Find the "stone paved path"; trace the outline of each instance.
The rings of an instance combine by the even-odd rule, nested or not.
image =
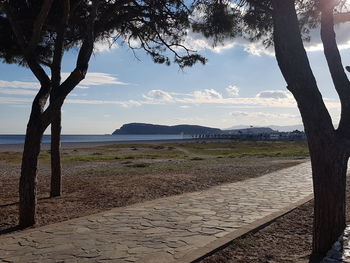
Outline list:
[[[312,193],[312,188],[310,162],[244,181],[218,186],[205,191],[185,194],[179,196],[164,198],[122,208],[118,208],[102,213],[0,237],[0,262],[153,262],[171,262],[251,223],[283,208],[304,198]]]

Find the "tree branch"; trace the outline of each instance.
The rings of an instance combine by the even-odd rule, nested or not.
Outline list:
[[[52,64],[52,75],[51,79],[53,84],[53,90],[55,91],[56,88],[60,85],[61,77],[61,66],[64,49],[64,37],[68,23],[70,15],[70,0],[64,0],[63,3],[63,11],[62,18],[60,22],[57,27],[58,27],[57,32],[57,36],[55,40],[54,51],[53,59]]]
[[[282,73],[288,85],[288,89],[292,92],[297,102],[304,124],[306,135],[313,137],[327,137],[325,140],[330,138],[326,136],[333,136],[334,129],[331,118],[322,98],[321,94],[318,89],[316,81],[310,66],[308,58],[303,44],[299,27],[299,23],[294,4],[294,0],[272,0],[273,9],[274,39],[276,58]]]
[[[53,0],[44,0],[44,2],[42,5],[40,12],[33,25],[33,31],[30,42],[29,43],[26,51],[30,56],[35,49],[40,39],[40,36],[42,32],[42,28],[50,11]]]
[[[28,65],[31,70],[36,77],[38,79],[42,86],[46,86],[51,84],[51,80],[50,79],[43,68],[42,68],[38,62],[31,58],[27,58],[29,59],[26,59]]]
[[[15,20],[13,16],[13,13],[10,6],[5,1],[4,8],[12,29],[16,37],[17,41],[22,51],[24,57],[29,67],[33,73],[40,82],[41,86],[38,92],[33,101],[30,119],[39,117],[44,110],[45,105],[48,99],[51,89],[51,81],[47,74],[38,62],[27,52],[26,41],[23,33],[20,27]]]
[[[329,70],[336,90],[339,96],[341,103],[342,108],[341,111],[341,117],[338,129],[338,131],[345,135],[350,132],[350,83],[345,72],[343,67],[339,50],[336,41],[336,35],[334,29],[334,16],[333,18],[334,0],[320,0],[321,16],[321,37],[324,49],[324,53],[326,58]]]
[[[47,125],[50,124],[56,112],[60,110],[63,104],[65,99],[72,90],[84,79],[88,69],[88,64],[93,51],[95,36],[94,27],[97,15],[97,11],[99,0],[93,0],[89,20],[87,26],[86,32],[86,36],[80,49],[77,60],[76,67],[74,70],[63,83],[59,86],[54,100],[50,101],[50,104],[44,112],[43,111],[42,117],[43,125]]]
[[[20,27],[15,20],[13,16],[13,13],[11,7],[5,1],[4,6],[5,11],[6,9],[6,14],[9,20],[12,30],[14,33],[16,37],[18,43],[22,50],[24,58],[25,58],[28,65],[31,70],[43,87],[50,85],[50,80],[46,73],[40,65],[36,60],[32,58],[32,55],[27,52],[26,41],[24,37],[24,35]]]

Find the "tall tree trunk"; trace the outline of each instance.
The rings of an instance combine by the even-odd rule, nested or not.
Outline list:
[[[320,93],[312,71],[302,42],[298,20],[295,8],[295,0],[272,0],[273,10],[274,34],[274,42],[277,61],[283,75],[288,85],[287,87],[293,94],[297,102],[302,118],[308,140],[312,166],[312,171],[314,190],[314,217],[313,240],[313,254],[322,257],[332,246],[344,229],[345,225],[345,197],[347,161],[348,157],[345,148],[345,144],[339,132],[334,129],[331,118]]]
[[[23,227],[27,227],[35,224],[37,181],[37,165],[41,141],[43,134],[47,127],[52,123],[55,118],[59,114],[64,101],[67,96],[85,77],[88,67],[88,63],[92,54],[95,40],[94,31],[94,26],[97,14],[98,1],[92,0],[92,8],[86,31],[87,33],[83,41],[78,55],[76,67],[64,82],[59,86],[59,90],[53,92],[55,98],[51,100],[47,108],[44,110],[48,98],[51,92],[52,83],[45,72],[37,62],[30,57],[26,58],[28,64],[33,72],[39,80],[42,86],[33,102],[31,114],[27,129],[22,161],[21,173],[19,190],[20,194],[19,217],[19,224]],[[56,73],[60,72],[61,58],[62,54],[56,53],[58,60],[54,63],[56,66]],[[60,83],[57,77],[54,82]],[[70,1],[65,1],[66,5]],[[69,10],[66,14],[67,19]],[[61,53],[63,49],[59,48]],[[13,28],[17,29],[14,24]],[[17,32],[19,37],[22,36]]]
[[[26,227],[34,225],[36,221],[35,219],[37,196],[36,198],[37,190],[37,169],[38,157],[40,152],[41,142],[44,130],[40,129],[40,120],[31,118],[27,127],[23,154],[22,159],[21,173],[19,187],[20,202],[19,205],[19,225],[22,227]]]
[[[61,125],[61,111],[60,109],[51,124],[51,182],[50,197],[54,197],[61,196],[62,187],[61,186],[62,181],[61,168],[60,147]]]
[[[337,144],[331,144],[327,147],[314,147],[310,144],[310,152],[312,163],[314,198],[314,215],[313,238],[313,254],[323,257],[342,233],[345,227],[346,189],[347,155],[342,150],[341,142]]]

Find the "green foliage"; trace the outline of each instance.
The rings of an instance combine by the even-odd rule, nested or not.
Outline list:
[[[239,142],[219,142],[197,143],[189,143],[181,144],[181,147],[193,154],[204,155],[220,158],[232,158],[248,156],[275,157],[273,156],[286,157],[308,157],[309,154],[307,144],[305,141],[243,141]]]
[[[119,162],[122,164],[132,164],[133,160],[143,163],[142,160],[158,160],[166,166],[170,166],[165,160],[183,160],[187,159],[191,161],[197,161],[206,160],[212,158],[218,159],[223,158],[236,158],[248,156],[255,157],[276,157],[301,158],[308,157],[308,149],[306,141],[274,141],[270,142],[266,141],[257,142],[247,141],[242,142],[232,142],[182,143],[146,144],[145,145],[139,144],[136,151],[130,150],[136,145],[129,145],[125,144],[102,146],[89,149],[78,149],[62,153],[62,159],[63,163],[76,162],[98,162],[102,161]],[[0,161],[15,163],[20,163],[22,154],[19,152],[0,152]],[[47,150],[40,153],[40,161],[46,161],[50,160],[50,154]],[[184,155],[184,150],[188,154]]]
[[[199,32],[203,34],[206,38],[213,38],[215,46],[218,42],[222,42],[225,38],[230,37],[235,37],[241,35],[241,31],[239,27],[240,20],[241,18],[239,10],[230,6],[230,1],[214,1],[210,0],[208,1],[199,1],[195,6],[194,18],[194,22],[192,25],[192,30],[195,32]]]
[[[190,23],[189,16],[191,12],[191,7],[181,0],[150,1],[150,0],[135,1],[123,0],[117,1],[101,0],[98,5],[96,21],[93,29],[95,41],[114,42],[124,43],[134,50],[142,49],[151,56],[154,62],[168,65],[172,62],[177,63],[180,67],[191,66],[196,62],[205,63],[205,59],[183,46],[183,40],[187,33]],[[66,9],[64,0],[53,0],[48,16],[43,25],[39,43],[35,48],[34,59],[44,65],[50,65],[53,60],[57,39],[62,26],[62,20],[65,10],[69,10],[69,20],[65,26],[64,45],[65,50],[80,47],[82,42],[89,33],[87,27],[92,9],[91,0],[76,0],[66,1],[70,4]],[[18,1],[9,1],[7,5],[0,2],[0,57],[7,63],[16,63],[22,65],[26,65],[23,52],[9,22],[9,13],[16,23],[26,43],[30,42],[32,36],[38,28],[33,27],[43,5],[43,0],[22,0]],[[169,58],[172,53],[174,58]],[[138,43],[135,47],[132,43]]]
[[[272,32],[273,34],[273,23],[272,16],[273,10],[271,0],[198,0],[195,5],[194,20],[195,21],[192,25],[193,31],[202,33],[207,38],[213,39],[213,45],[215,46],[227,38],[240,37],[253,41],[260,41],[267,47],[273,45]],[[319,23],[320,13],[317,5],[317,1],[311,0],[297,0],[295,5],[299,20],[302,37],[304,41],[310,41],[310,30],[316,27]],[[344,0],[338,2],[338,6],[336,7],[336,11],[344,5]]]

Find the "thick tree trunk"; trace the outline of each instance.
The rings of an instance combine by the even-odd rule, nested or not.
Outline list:
[[[333,244],[343,232],[346,222],[345,223],[346,216],[345,212],[346,204],[346,183],[347,161],[348,159],[341,149],[343,145],[331,145],[322,149],[318,145],[317,149],[310,145],[310,153],[312,161],[314,196],[314,216],[313,239],[313,254],[317,256],[324,256]]]
[[[37,179],[37,164],[40,151],[41,138],[45,130],[53,121],[59,112],[67,95],[76,87],[85,76],[88,68],[88,63],[92,54],[95,40],[94,32],[94,26],[97,14],[98,1],[93,0],[91,14],[87,26],[85,39],[83,41],[78,55],[76,68],[71,73],[65,81],[61,84],[56,92],[54,101],[50,99],[48,107],[44,110],[48,98],[51,92],[52,84],[59,83],[59,79],[55,77],[54,83],[49,79],[46,73],[36,61],[29,56],[26,57],[27,63],[40,82],[42,86],[33,102],[31,114],[27,129],[26,137],[22,161],[21,173],[19,191],[20,195],[19,216],[19,224],[23,227],[27,227],[35,224]],[[59,49],[59,53],[55,53],[54,57],[55,74],[60,72],[61,59],[63,52],[63,40],[55,46],[55,50]],[[66,10],[65,18],[68,19],[70,10]],[[70,1],[65,1],[66,5]],[[22,35],[16,34],[20,37]]]
[[[36,205],[37,199],[36,195],[37,193],[37,167],[39,152],[40,154],[41,141],[44,130],[40,129],[40,120],[30,120],[27,129],[22,160],[21,173],[19,187],[20,202],[19,205],[19,225],[22,227],[26,227],[31,226],[35,224]]]
[[[62,179],[61,178],[61,168],[60,147],[61,125],[61,111],[59,111],[55,117],[51,124],[51,182],[50,197],[62,196],[61,195],[61,190],[62,192],[61,183]]]
[[[345,225],[345,197],[347,161],[348,157],[345,151],[344,138],[338,138],[340,133],[334,130],[331,118],[320,93],[312,71],[302,42],[298,20],[295,8],[295,0],[272,0],[273,10],[274,34],[274,41],[277,61],[283,75],[288,85],[288,89],[292,92],[298,104],[308,139],[312,166],[314,190],[314,220],[313,243],[313,254],[319,256],[323,256],[337,239],[344,229]]]

